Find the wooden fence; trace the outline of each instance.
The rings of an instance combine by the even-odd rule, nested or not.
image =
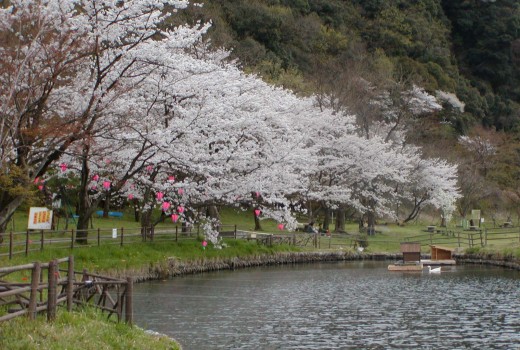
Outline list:
[[[73,229],[57,231],[43,230],[38,231],[30,230],[22,232],[10,232],[4,235],[4,243],[0,245],[0,257],[7,256],[11,259],[15,255],[23,255],[28,256],[30,252],[41,251],[50,246],[54,248],[73,249],[96,246],[107,245],[121,245],[139,243],[149,241],[176,241],[190,239],[194,240],[198,238],[200,234],[200,230],[199,226],[185,228],[178,226],[170,228],[155,228],[151,227],[99,229],[86,230],[87,244],[77,244],[78,231]],[[237,234],[237,229],[236,225],[221,225],[219,229],[225,237],[241,238]]]
[[[36,231],[14,232],[4,235],[4,242],[0,247],[0,257],[7,256],[11,259],[15,255],[23,254],[27,256],[30,252],[42,251],[47,247],[73,249],[105,245],[121,245],[146,242],[193,240],[200,238],[201,233],[199,226],[186,227],[176,226],[169,228],[134,228],[96,229],[87,231],[88,244],[80,244],[76,242],[77,234],[76,230],[58,231]],[[376,235],[368,237],[369,241],[376,239],[381,243],[398,246],[399,242],[418,242],[431,245],[446,245],[464,248],[479,246],[483,247],[489,244],[500,245],[505,245],[513,243],[520,243],[520,227],[509,227],[507,228],[486,228],[474,230],[438,230],[428,231],[412,237],[389,237],[386,241]],[[236,225],[221,225],[218,229],[221,237],[231,239],[242,239],[255,240],[260,244],[270,245],[277,244],[285,244],[297,246],[311,246],[315,248],[363,247],[367,237],[361,234],[336,233],[326,234],[317,234],[298,232],[273,234],[238,230]]]
[[[463,247],[467,247],[471,248],[477,246],[484,247],[484,235],[482,230],[468,231],[452,231],[448,230],[446,231],[432,232],[405,238],[404,242],[415,242],[432,245],[454,245],[460,248]]]
[[[72,311],[74,305],[84,305],[88,304],[107,312],[109,318],[116,314],[118,322],[122,320],[123,314],[126,322],[132,325],[132,297],[133,283],[132,278],[121,280],[89,273],[85,270],[81,272],[74,272],[74,258],[72,256],[65,258],[52,260],[48,263],[41,263],[37,262],[18,266],[0,268],[0,322],[9,320],[16,317],[26,316],[33,320],[39,312],[45,312],[49,321],[54,320],[58,305],[65,304],[68,311]],[[60,269],[60,264],[67,263],[67,269]],[[29,274],[30,278],[24,277]]]
[[[411,237],[407,237],[404,241],[411,242],[419,242],[424,244],[437,245],[455,245],[459,247],[467,247],[471,248],[479,246],[484,247],[491,244],[498,245],[507,245],[512,243],[516,243],[520,244],[520,227],[505,227],[503,228],[487,228],[467,230],[461,230],[457,231],[449,230],[438,233],[439,232],[432,232]]]

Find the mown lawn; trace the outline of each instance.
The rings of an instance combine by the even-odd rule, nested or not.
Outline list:
[[[144,349],[171,350],[181,349],[177,343],[168,337],[150,334],[136,327],[131,327],[124,323],[117,323],[105,320],[107,315],[93,309],[87,309],[70,313],[59,309],[56,319],[52,322],[47,322],[45,315],[38,316],[36,320],[30,320],[24,317],[20,317],[1,323],[0,334],[0,349],[19,350],[34,350],[49,349],[56,350],[77,349],[88,350],[131,349],[140,350]]]

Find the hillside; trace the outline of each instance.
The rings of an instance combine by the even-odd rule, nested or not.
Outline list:
[[[188,20],[212,21],[211,39],[214,44],[230,48],[246,69],[262,75],[265,79],[299,91],[316,91],[316,81],[339,66],[343,69],[356,70],[359,75],[367,76],[366,70],[373,71],[379,69],[392,74],[392,78],[413,81],[431,91],[440,90],[455,93],[465,104],[465,114],[445,116],[452,124],[457,133],[466,133],[473,125],[480,124],[500,130],[514,130],[520,121],[520,37],[520,6],[517,1],[488,1],[394,0],[390,1],[332,0],[267,0],[251,1],[209,0],[201,7],[192,8],[186,15]]]
[[[346,1],[332,0],[209,0],[201,7],[191,7],[179,18],[179,22],[211,21],[210,40],[214,45],[228,48],[246,71],[261,75],[263,79],[304,94],[327,94],[356,115],[366,114],[367,100],[364,89],[357,81],[367,81],[384,91],[391,87],[417,85],[434,94],[440,91],[461,100],[463,108],[446,102],[442,111],[417,119],[410,118],[406,121],[410,142],[423,146],[426,154],[445,158],[459,165],[460,188],[464,198],[459,205],[459,214],[464,217],[471,208],[487,209],[494,213],[518,214],[516,208],[520,198],[518,190],[520,166],[518,130],[520,125],[520,2],[513,0],[498,1],[426,0],[415,1],[407,0],[350,0]],[[469,135],[471,142],[464,144],[458,141],[461,135]]]

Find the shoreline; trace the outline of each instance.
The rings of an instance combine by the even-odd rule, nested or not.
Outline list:
[[[286,252],[267,255],[255,255],[248,257],[201,259],[186,261],[181,260],[175,257],[169,257],[164,260],[142,268],[103,272],[115,277],[132,276],[135,283],[153,280],[162,280],[178,276],[223,270],[232,270],[253,267],[292,264],[322,262],[371,260],[388,261],[402,260],[402,254],[380,253],[360,253],[348,251],[327,251],[325,252]],[[520,261],[511,259],[505,257],[483,256],[471,254],[458,254],[453,257],[458,264],[476,264],[497,266],[520,271]],[[423,255],[422,259],[427,259],[430,255]]]

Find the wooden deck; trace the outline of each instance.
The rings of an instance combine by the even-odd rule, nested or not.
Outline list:
[[[453,259],[435,260],[425,259],[421,259],[421,263],[425,266],[431,265],[429,266],[440,265],[456,265],[456,261]]]
[[[421,263],[417,263],[419,264],[391,264],[388,266],[388,270],[391,271],[422,271],[423,267],[423,264]]]

